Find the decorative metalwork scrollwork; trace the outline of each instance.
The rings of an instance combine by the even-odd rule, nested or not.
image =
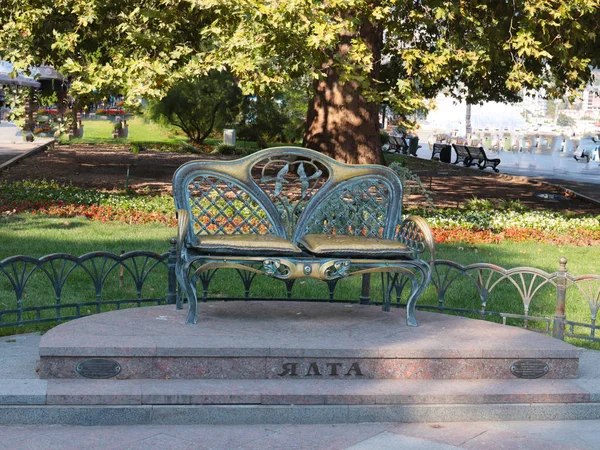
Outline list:
[[[573,276],[567,273],[566,277],[567,281],[567,287],[575,287],[581,293],[588,304],[590,309],[590,317],[592,322],[595,322],[600,308],[600,275],[593,275]]]
[[[196,176],[188,186],[189,209],[195,235],[241,234],[269,234],[275,231],[273,225],[264,207],[252,193],[250,188],[243,183],[223,176],[205,174]]]
[[[529,315],[530,305],[535,296],[545,286],[556,286],[557,273],[550,274],[540,269],[524,267],[505,269],[496,265],[483,263],[464,266],[451,261],[436,260],[432,277],[432,283],[438,292],[438,304],[437,309],[444,310],[455,310],[444,305],[444,299],[449,288],[459,279],[468,279],[479,293],[481,310],[473,310],[461,309],[465,313],[470,312],[479,314],[482,319],[489,315],[502,315],[506,317],[519,318],[523,320],[524,327],[527,327],[530,320],[538,320],[549,322],[548,318],[533,317]],[[488,301],[494,289],[502,282],[510,283],[516,290],[520,297],[520,301],[523,309],[523,314],[506,314],[500,311],[488,311]]]
[[[328,281],[337,279],[345,277],[349,275],[351,265],[350,260],[332,260],[323,264],[320,269],[321,275],[323,279]]]
[[[421,217],[413,216],[408,216],[399,226],[396,239],[404,244],[413,251],[416,257],[422,254],[427,250],[430,252],[429,258],[432,263],[435,259],[434,249],[435,247],[433,236],[428,225]]]
[[[263,261],[263,268],[265,275],[280,279],[287,279],[291,277],[293,273],[294,269],[294,265],[288,261],[280,259],[268,259]]]
[[[308,159],[284,159],[278,157],[269,158],[265,161],[259,160],[254,166],[260,168],[260,172],[255,175],[257,183],[269,196],[273,202],[278,208],[288,236],[292,235],[297,222],[305,207],[312,197],[328,180],[329,174],[326,168],[317,161]]]

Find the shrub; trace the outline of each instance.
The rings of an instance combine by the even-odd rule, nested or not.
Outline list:
[[[384,131],[380,131],[380,142],[382,147],[385,145],[389,144],[389,135],[388,133]]]
[[[238,156],[242,154],[241,150],[237,148],[233,145],[224,143],[220,143],[222,144],[217,145],[213,151],[212,150],[211,154],[218,155],[230,156],[233,155],[238,155]]]

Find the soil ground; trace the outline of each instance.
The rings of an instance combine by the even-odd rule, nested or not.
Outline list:
[[[54,149],[38,153],[0,172],[0,180],[11,181],[26,179],[47,179],[84,188],[91,188],[109,191],[123,191],[126,186],[128,168],[129,172],[128,187],[141,193],[170,193],[172,174],[182,163],[202,157],[195,154],[187,154],[145,151],[135,154],[129,151],[127,145],[90,145],[80,144],[58,146]],[[522,177],[517,177],[412,158],[405,157],[401,161],[420,177],[423,184],[430,192],[435,206],[444,208],[455,207],[474,197],[495,200],[516,200],[533,209],[569,212],[577,214],[588,213],[599,214],[600,204],[588,200],[555,185]],[[425,202],[421,196],[415,196],[410,199],[412,205]],[[578,192],[591,188],[580,184]]]

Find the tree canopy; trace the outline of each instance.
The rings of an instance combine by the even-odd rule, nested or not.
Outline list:
[[[444,90],[471,103],[487,100],[515,101],[527,90],[543,89],[550,97],[573,93],[590,81],[591,67],[599,65],[600,0],[447,0],[20,0],[0,0],[0,59],[9,59],[24,68],[32,64],[52,64],[72,79],[73,93],[119,88],[132,101],[148,96],[161,97],[177,79],[205,74],[214,69],[231,71],[244,94],[263,94],[305,76],[312,80],[313,97],[309,105],[306,137],[307,145],[349,162],[379,162],[378,104],[384,102],[405,114],[423,106],[423,101]]]

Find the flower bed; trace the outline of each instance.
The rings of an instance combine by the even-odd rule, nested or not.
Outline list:
[[[538,211],[493,210],[479,211],[455,209],[451,210],[417,211],[429,221],[437,243],[463,242],[475,244],[480,243],[498,243],[504,241],[520,242],[529,241],[549,243],[579,245],[600,245],[600,216],[571,216],[554,212]],[[0,214],[7,215],[22,213],[40,214],[62,217],[84,216],[97,221],[116,221],[134,224],[161,223],[170,226],[176,226],[175,212],[172,199],[170,195],[151,196],[134,194],[118,195],[60,185],[50,181],[21,181],[0,184]],[[227,218],[221,218],[222,223],[227,225]]]
[[[47,122],[43,122],[41,123],[40,123],[34,128],[33,133],[36,135],[54,135],[56,128],[51,124]]]
[[[96,115],[101,116],[122,116],[126,114],[126,113],[123,109],[119,108],[117,109],[98,109],[95,111]]]

